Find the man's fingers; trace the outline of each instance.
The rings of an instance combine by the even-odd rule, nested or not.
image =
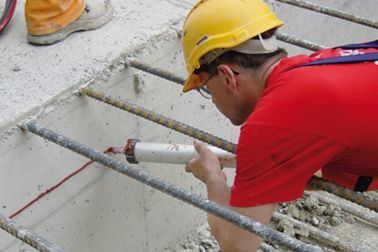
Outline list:
[[[189,160],[185,167],[185,171],[188,173],[189,173],[193,172],[191,171],[191,167],[193,160],[192,158],[191,160]]]
[[[194,147],[196,151],[196,152],[200,154],[203,150],[207,149],[207,148],[206,144],[203,143],[197,140],[194,140],[193,145],[194,143]]]
[[[190,173],[191,172],[189,166],[188,162],[185,167],[185,171],[188,173]]]

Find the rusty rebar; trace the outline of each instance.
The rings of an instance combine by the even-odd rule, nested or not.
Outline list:
[[[34,121],[23,124],[23,128],[45,139],[97,162],[133,179],[152,187],[164,193],[183,201],[222,219],[234,224],[243,229],[260,236],[268,241],[275,242],[285,247],[295,251],[323,251],[320,247],[311,245],[295,239],[285,234],[279,232],[266,225],[259,223],[228,208],[194,194],[187,190],[174,185],[169,182],[148,173],[142,170],[127,165],[119,160],[71,139],[46,128],[37,125]]]
[[[369,27],[373,28],[378,29],[378,21],[374,21],[355,15],[348,13],[335,9],[323,6],[319,6],[319,5],[301,0],[275,0],[275,1],[287,4],[309,10],[324,14],[352,22]]]
[[[236,155],[236,144],[227,141],[182,123],[176,121],[128,102],[117,99],[98,91],[86,87],[81,89],[81,92],[86,95],[97,100],[113,106],[131,113],[171,129],[179,132],[183,134],[197,139],[232,153]],[[378,202],[373,201],[361,194],[345,188],[333,184],[318,177],[312,176],[308,183],[313,189],[319,189],[324,190],[344,198],[352,201],[376,211],[378,211]]]
[[[39,251],[44,252],[63,252],[63,249],[59,248],[59,247],[54,245],[50,242],[32,232],[17,224],[12,220],[0,214],[0,228],[34,248]]]

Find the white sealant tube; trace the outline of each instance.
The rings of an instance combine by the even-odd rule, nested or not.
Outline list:
[[[149,162],[162,163],[177,164],[181,164],[185,165],[189,160],[197,156],[198,154],[195,150],[193,145],[167,144],[161,143],[157,143],[135,142],[133,148],[134,153],[132,153],[132,157],[129,155],[127,155],[127,160],[132,158],[137,162]],[[222,166],[225,167],[235,168],[235,155],[233,154],[213,146],[207,146],[219,159]]]

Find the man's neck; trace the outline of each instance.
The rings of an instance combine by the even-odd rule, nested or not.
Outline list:
[[[273,70],[280,62],[286,55],[282,53],[282,54],[277,55],[274,57],[268,60],[265,64],[261,66],[260,71],[261,74],[259,80],[264,87],[265,88],[267,81],[270,75]]]

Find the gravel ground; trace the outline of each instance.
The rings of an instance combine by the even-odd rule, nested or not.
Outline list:
[[[177,252],[187,252],[191,251],[208,252],[216,252],[220,251],[219,247],[217,243],[211,234],[207,221],[198,228],[189,232],[189,234],[171,248],[167,248],[166,251]]]
[[[335,204],[327,204],[319,200],[317,196],[318,192],[313,195],[309,194],[298,200],[293,202],[280,204],[278,212],[299,221],[324,233],[332,238],[337,236],[343,242],[353,245],[358,249],[349,251],[377,251],[378,245],[378,226],[351,214],[340,207],[337,201],[345,201],[327,193],[328,197],[333,197]],[[166,249],[166,251],[175,252],[186,252],[190,251],[207,252],[211,252],[220,251],[217,243],[212,236],[206,222],[198,228],[188,233],[188,235],[171,247]],[[272,221],[271,224],[276,229],[298,239],[302,240],[308,243],[316,244],[320,246],[326,251],[345,251],[326,241],[315,236],[306,227],[299,227],[295,225],[290,221],[283,219],[278,221]],[[377,218],[378,214],[362,207],[356,205],[354,206],[362,211],[366,211],[371,218]],[[377,193],[367,193],[366,195],[376,200]],[[279,251],[288,251],[276,245],[272,245]]]

